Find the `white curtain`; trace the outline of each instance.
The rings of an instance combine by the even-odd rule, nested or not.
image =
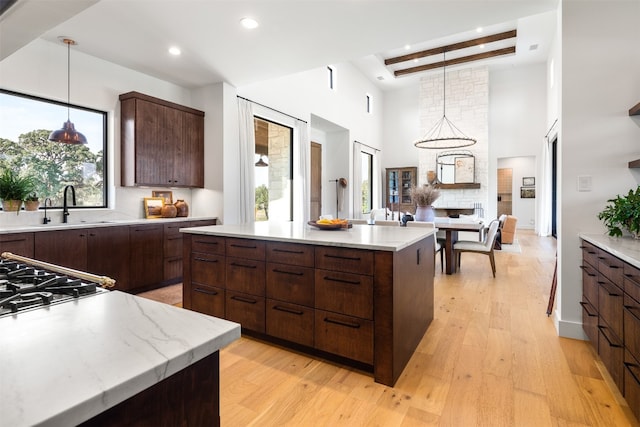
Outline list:
[[[542,150],[541,161],[542,159],[541,178],[539,188],[539,198],[540,198],[537,222],[538,226],[538,234],[543,237],[550,236],[552,231],[552,168],[551,139],[547,137],[542,145]]]
[[[240,168],[239,172],[240,186],[239,211],[240,215],[239,222],[244,223],[255,221],[255,191],[254,178],[255,136],[253,107],[251,102],[244,99],[238,98],[239,136]]]
[[[352,218],[362,218],[361,195],[362,172],[361,169],[361,158],[362,144],[354,140],[353,147],[353,175],[352,179],[353,197],[353,211]]]
[[[298,155],[294,157],[294,178],[293,182],[294,198],[294,210],[293,217],[294,221],[307,222],[310,218],[310,142],[309,137],[308,124],[300,120],[295,120],[294,132],[298,136],[297,140]]]

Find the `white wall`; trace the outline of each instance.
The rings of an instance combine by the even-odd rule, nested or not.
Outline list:
[[[628,116],[628,109],[640,101],[640,59],[637,36],[640,19],[640,1],[584,1],[572,0],[562,2],[562,43],[561,126],[559,140],[561,155],[561,215],[559,227],[560,243],[559,283],[560,295],[557,302],[556,317],[560,336],[582,337],[580,300],[581,296],[581,255],[578,232],[605,233],[605,228],[596,216],[604,208],[607,199],[636,188],[640,182],[640,171],[628,169],[627,162],[640,158],[640,120]],[[577,178],[582,175],[592,176],[593,190],[589,192],[578,192],[576,186]]]
[[[382,152],[382,168],[418,167],[417,149],[412,143],[421,137],[418,107],[419,107],[419,89],[417,84],[396,90],[384,92],[384,98]]]

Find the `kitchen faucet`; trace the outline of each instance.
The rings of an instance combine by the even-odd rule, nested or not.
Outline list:
[[[67,200],[67,192],[70,187],[72,194],[72,205],[76,207],[76,202],[75,189],[73,185],[68,185],[64,187],[63,202],[63,218],[62,222],[67,223],[68,216],[69,216]]]
[[[50,208],[52,206],[52,202],[50,198],[47,197],[44,201],[44,213],[43,224],[47,224],[52,221],[51,220],[48,216],[47,218],[47,204],[48,202]]]

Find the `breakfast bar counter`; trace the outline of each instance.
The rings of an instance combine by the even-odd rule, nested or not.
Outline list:
[[[374,380],[388,386],[395,383],[433,319],[434,307],[433,287],[435,230],[427,228],[357,225],[350,228],[322,230],[308,224],[263,222],[263,223],[182,228],[184,257],[183,303],[186,308],[231,320],[241,324],[243,333],[373,372]]]

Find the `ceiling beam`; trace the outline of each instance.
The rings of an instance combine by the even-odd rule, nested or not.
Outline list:
[[[394,76],[397,77],[408,74],[430,70],[447,66],[470,62],[503,55],[515,54],[516,50],[515,46],[509,47],[467,56],[438,62],[394,71]]]
[[[517,36],[517,30],[513,30],[505,32],[482,37],[439,47],[391,58],[385,59],[385,65],[391,65],[397,63],[403,62],[447,52],[490,43],[502,40],[513,38]]]

